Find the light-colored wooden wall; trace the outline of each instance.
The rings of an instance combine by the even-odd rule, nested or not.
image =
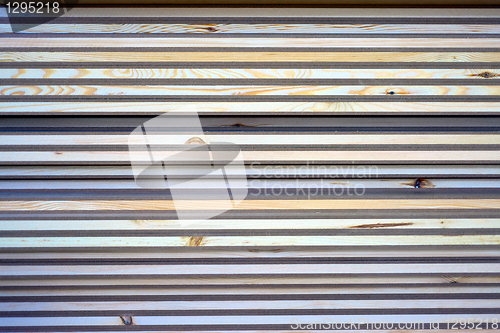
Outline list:
[[[0,14],[0,332],[58,332],[123,331],[160,332],[291,332],[295,322],[340,321],[362,318],[373,321],[441,323],[446,333],[446,319],[461,318],[493,322],[500,317],[500,10],[496,9],[427,9],[131,8],[75,8],[65,16],[13,35],[3,8]],[[128,153],[129,133],[144,122],[167,111],[181,113],[191,109],[198,109],[203,127],[215,140],[241,145],[251,193],[238,207],[212,220],[178,223],[174,209],[215,208],[220,200],[172,202],[169,191],[141,189],[134,181]],[[150,137],[150,145],[162,145],[176,138],[159,133]],[[214,181],[206,178],[196,191],[202,192],[215,187]],[[177,171],[180,178],[197,173],[196,166]],[[286,186],[292,195],[266,195]],[[306,195],[324,189],[324,195]]]

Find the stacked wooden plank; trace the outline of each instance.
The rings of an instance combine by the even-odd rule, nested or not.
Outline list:
[[[483,328],[498,329],[500,302],[500,13],[499,9],[437,10],[214,8],[100,8],[81,7],[47,23],[13,34],[4,7],[0,11],[0,332],[176,331],[258,332],[335,329],[416,331],[437,324],[443,330]],[[165,112],[182,115],[196,109],[204,131],[214,141],[237,143],[245,160],[248,195],[237,207],[209,220],[177,221],[176,210],[215,209],[222,202],[216,198],[174,201],[169,190],[138,187],[130,166],[129,135],[136,127]],[[175,178],[188,178],[198,171],[196,165],[176,170]],[[148,138],[160,147],[176,137],[159,133]],[[204,179],[194,191],[209,191],[216,185],[214,179]],[[352,321],[372,326],[331,326]],[[307,326],[308,321],[330,326]]]

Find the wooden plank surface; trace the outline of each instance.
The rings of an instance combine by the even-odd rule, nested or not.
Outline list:
[[[253,220],[249,219],[241,220],[228,219],[215,221],[193,220],[182,227],[177,220],[109,220],[104,224],[99,220],[68,221],[48,220],[24,220],[20,221],[12,220],[6,220],[0,221],[0,230],[5,231],[23,230],[27,231],[32,230],[136,230],[176,230],[180,229],[195,230],[199,229],[208,230],[262,230],[285,229],[380,229],[468,229],[472,226],[478,229],[498,229],[499,219],[378,219],[301,219]]]
[[[234,86],[109,86],[21,86],[0,86],[0,94],[4,96],[36,96],[40,95],[47,96],[107,96],[111,95],[128,96],[202,96],[247,96],[251,95],[280,96],[290,96],[315,95],[324,96],[353,95],[357,96],[374,95],[434,96],[441,95],[465,95],[469,96],[488,95],[500,95],[500,87],[482,86],[373,86],[317,86],[313,85],[305,86],[252,86],[248,87]]]
[[[109,68],[105,69],[93,68],[85,69],[51,68],[39,69],[29,68],[17,69],[0,68],[0,79],[7,79],[469,79],[476,79],[481,84],[488,82],[480,79],[499,78],[500,69],[483,70],[479,69],[423,69],[419,68],[407,69],[400,68],[374,69],[363,69],[355,68],[347,69],[325,68],[295,69],[272,69],[258,68],[252,69],[230,68],[197,68],[193,69],[185,68],[157,68],[153,69],[137,68]],[[475,81],[466,81],[470,83]]]
[[[97,51],[93,52],[73,51],[59,52],[61,51],[45,52],[30,51],[26,52],[5,51],[0,54],[0,61],[9,63],[26,62],[40,63],[47,62],[69,63],[87,62],[108,63],[115,61],[130,63],[147,63],[155,62],[159,63],[212,62],[218,63],[231,62],[255,62],[259,63],[272,62],[278,63],[285,62],[324,62],[353,63],[362,62],[385,63],[401,62],[406,63],[461,63],[465,62],[496,63],[500,57],[500,52],[486,52],[482,51],[474,52],[431,52],[427,51],[415,52],[361,52],[354,50],[350,52],[330,52],[326,51],[310,52],[306,51],[298,52],[266,52],[257,50],[252,52],[236,52],[232,51],[220,52],[180,52],[176,51],[166,52],[151,51],[147,52],[136,51],[130,52],[119,51],[115,52]]]
[[[408,164],[412,163],[416,164],[471,163],[485,164],[498,163],[500,159],[500,150],[452,150],[448,151],[436,150],[356,150],[349,151],[337,150],[317,150],[313,151],[293,150],[279,150],[272,151],[262,150],[260,151],[243,151],[242,155],[248,164],[268,162],[272,164],[276,163],[281,164],[289,162],[305,163],[312,160],[322,163],[351,163]],[[73,163],[111,165],[115,164],[122,165],[130,165],[131,154],[125,151],[5,151],[0,153],[0,165],[15,164],[19,165],[34,164],[69,164]],[[149,153],[146,151],[132,152],[134,161],[146,163],[150,161]],[[162,155],[166,157],[176,155],[179,151],[163,151]]]
[[[404,24],[233,24],[158,24],[140,24],[136,23],[122,24],[95,24],[89,23],[84,26],[77,24],[59,24],[55,24],[34,26],[22,32],[27,33],[58,33],[62,34],[73,33],[82,33],[86,34],[99,33],[117,33],[174,34],[186,33],[215,34],[235,33],[242,34],[303,34],[364,34],[368,35],[387,34],[392,34],[396,36],[400,34],[428,34],[432,35],[443,34],[498,34],[498,26],[490,24],[429,24],[413,26],[408,26]],[[0,23],[0,33],[11,33],[11,26]]]
[[[500,247],[500,30],[499,9],[405,8],[239,8],[93,7],[77,7],[50,21],[13,34],[4,6],[0,8],[0,329],[4,332],[221,332],[295,332],[297,323],[327,320],[338,322],[355,318],[396,323],[396,328],[356,327],[348,332],[425,332],[434,320],[443,332],[455,332],[447,322],[470,318],[484,330],[494,332],[499,319]],[[226,212],[207,220],[194,214],[227,206],[215,191],[221,187],[215,174],[179,186],[182,201],[168,188],[146,188],[135,182],[130,160],[151,163],[150,151],[167,158],[181,150],[199,136],[177,131],[148,130],[148,149],[139,150],[143,142],[129,133],[165,111],[179,116],[198,112],[205,143],[226,142],[238,145],[245,164],[239,170],[226,166],[227,181],[248,178],[232,186],[233,191],[248,191],[247,198]],[[184,182],[203,172],[203,166],[188,163],[172,171],[167,182]],[[426,322],[426,327],[398,327],[398,322]],[[165,178],[165,169],[150,172],[147,179]],[[178,219],[183,211],[194,213],[191,219]],[[463,332],[478,331],[463,325]]]
[[[442,38],[339,38],[271,38],[216,38],[212,39],[202,38],[148,38],[102,38],[98,37],[88,38],[41,38],[10,38],[2,40],[2,47],[7,49],[26,48],[55,48],[59,49],[74,48],[106,48],[111,46],[115,48],[130,48],[131,44],[135,48],[141,48],[145,49],[152,48],[200,48],[200,52],[205,48],[267,48],[312,48],[327,51],[331,48],[352,48],[354,52],[359,49],[382,48],[423,48],[459,48],[466,49],[470,48],[497,49],[500,39],[496,38],[476,38],[472,39],[452,38],[448,39]]]
[[[353,182],[353,178],[360,180],[378,176],[383,179],[396,179],[407,178],[417,175],[426,178],[438,177],[449,179],[458,178],[457,182],[466,179],[496,179],[500,173],[500,167],[496,165],[378,165],[358,165],[352,168],[334,164],[332,165],[310,165],[299,169],[294,165],[254,165],[246,167],[244,172],[250,180],[262,178],[270,179],[301,179],[322,177],[326,179],[337,179],[341,180],[348,179]],[[7,166],[0,166],[0,179],[5,180],[25,179],[40,180],[46,179],[53,180],[60,180],[81,179],[85,180],[104,179],[134,179],[133,173],[130,166]],[[172,177],[186,177],[197,172],[196,166],[192,166],[172,173]]]
[[[36,26],[23,31],[25,33],[44,33],[75,34],[82,33],[86,34],[99,33],[117,33],[176,34],[196,33],[203,34],[309,34],[363,34],[367,35],[392,34],[396,36],[402,34],[428,34],[432,35],[447,34],[484,34],[493,35],[499,33],[497,25],[491,24],[427,24],[410,27],[403,24],[234,24],[168,24],[141,24],[137,23],[125,24],[86,24],[82,26],[78,24],[57,24],[53,24]],[[11,33],[11,27],[7,24],[0,24],[0,33]]]
[[[159,102],[147,101],[138,102],[136,97],[135,101],[127,102],[113,101],[110,96],[106,96],[107,102],[97,102],[93,101],[81,102],[72,100],[68,102],[47,101],[47,96],[42,100],[34,102],[27,102],[18,97],[16,101],[6,101],[0,105],[0,115],[54,115],[58,114],[79,115],[107,115],[159,115],[166,112],[187,113],[195,111],[200,114],[217,115],[215,114],[230,115],[238,114],[243,115],[278,114],[339,115],[392,115],[396,114],[413,115],[425,114],[438,115],[486,115],[498,115],[500,107],[500,102],[406,102],[380,102],[344,101],[338,102],[332,101],[272,102],[256,102],[252,101],[236,102],[215,102],[211,100],[203,102]],[[389,95],[389,99],[396,96]]]
[[[491,134],[487,135],[469,134],[449,135],[421,134],[393,135],[389,134],[385,135],[355,134],[346,135],[338,134],[325,134],[309,135],[295,134],[289,135],[285,134],[271,135],[246,135],[242,134],[234,135],[223,135],[211,134],[206,136],[209,142],[230,142],[240,145],[345,145],[375,145],[379,144],[392,145],[407,145],[411,144],[436,145],[491,145],[500,143],[500,135]],[[131,144],[141,144],[139,138],[122,135],[14,135],[2,137],[2,146],[35,146],[52,145],[76,147],[80,145],[103,146],[115,146]],[[148,135],[148,144],[155,145],[174,146],[174,142],[178,142],[179,135],[154,135]],[[189,134],[184,141],[185,143],[189,138]]]

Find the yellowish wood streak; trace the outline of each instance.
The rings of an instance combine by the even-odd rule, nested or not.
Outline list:
[[[255,95],[272,96],[309,96],[313,95],[322,96],[383,96],[388,95],[401,96],[420,96],[467,95],[471,96],[488,95],[500,95],[500,86],[411,86],[399,85],[377,86],[351,86],[347,85],[337,86],[324,86],[310,85],[268,86],[256,85],[246,86],[242,85],[236,86],[225,86],[219,85],[206,86],[180,85],[158,86],[149,85],[119,86],[108,85],[104,86],[91,86],[73,85],[57,86],[19,85],[17,86],[0,86],[0,95],[7,96],[133,96],[137,95],[158,96],[239,96]]]
[[[500,205],[500,199],[371,199],[345,199],[305,200],[290,199],[286,200],[244,200],[237,205],[235,209],[244,210],[293,210],[308,209],[312,210],[365,209],[467,209],[498,209]],[[11,201],[0,201],[0,210],[9,211],[30,211],[35,210],[39,211],[62,210],[123,210],[127,211],[134,210],[210,210],[227,208],[227,203],[222,200],[178,200],[174,201],[170,200],[101,200],[73,201],[57,200],[51,201],[31,200],[13,200]]]
[[[65,79],[76,79],[80,78],[93,79],[144,79],[151,78],[156,79],[160,78],[191,79],[307,79],[346,79],[353,78],[376,79],[484,79],[500,79],[500,69],[377,69],[337,69],[333,68],[321,69],[266,69],[208,68],[178,68],[163,68],[153,69],[131,68],[118,68],[98,69],[94,68],[84,69],[58,68],[32,69],[34,68],[15,69],[0,68],[0,78],[27,79],[48,79],[52,78]]]
[[[390,63],[399,62],[497,62],[500,57],[500,52],[1,52],[0,57],[0,62],[122,62],[231,62],[353,62],[386,62]]]

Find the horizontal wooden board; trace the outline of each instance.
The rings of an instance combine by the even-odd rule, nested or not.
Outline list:
[[[305,329],[308,323],[322,323],[326,315],[282,315],[268,316],[264,315],[256,316],[247,315],[229,316],[187,316],[133,316],[134,329],[144,327],[145,332],[152,327],[156,329],[171,331],[170,328],[177,329],[181,332],[186,329],[193,330],[198,326],[200,330],[218,330],[226,326],[242,328],[268,327],[272,327],[287,332],[293,332],[292,326],[298,328],[300,323]],[[116,327],[117,332],[125,324],[118,314],[114,316],[64,317],[41,318],[37,317],[14,317],[2,318],[2,327],[11,326],[30,327],[34,326],[49,329],[55,324],[64,328],[68,326],[88,332],[88,323],[92,322],[93,326],[103,326],[108,329]],[[385,318],[385,323],[395,323],[393,327],[398,327],[399,323],[404,330],[405,323],[409,323],[407,327],[415,327],[412,325],[423,325],[427,323],[425,327],[429,329],[429,322],[440,322],[446,329],[446,321],[450,321],[450,328],[452,319],[457,317],[457,314],[427,315],[396,315],[363,315],[355,318],[381,324]],[[498,315],[490,314],[475,314],[472,310],[461,315],[467,318],[479,319],[485,323],[487,318],[490,325],[494,317],[498,321]],[[328,323],[350,323],[354,315],[328,315]]]
[[[91,68],[87,69],[53,68],[38,69],[30,68],[17,69],[11,68],[0,68],[0,79],[111,79],[469,79],[482,80],[492,78],[498,80],[500,76],[500,69],[422,69],[418,68],[410,69],[346,69],[328,68],[320,69],[316,68],[306,69],[275,69],[255,68],[251,69],[229,68],[157,68],[153,69],[139,68],[111,68],[105,69]]]
[[[155,288],[159,286],[170,286],[174,288],[184,288],[193,287],[198,288],[205,286],[209,288],[228,288],[228,285],[252,288],[259,287],[272,288],[278,286],[285,286],[289,284],[304,288],[315,288],[322,285],[329,285],[336,288],[340,286],[350,285],[354,287],[365,284],[380,288],[386,285],[393,287],[398,284],[406,284],[410,286],[421,285],[433,285],[452,288],[469,284],[475,285],[496,284],[500,281],[500,277],[496,274],[479,274],[473,275],[447,274],[409,274],[405,275],[391,274],[349,274],[344,275],[278,276],[253,276],[249,277],[227,276],[208,276],[157,277],[131,276],[110,277],[82,276],[77,279],[69,279],[62,277],[31,277],[22,279],[16,278],[0,277],[3,286],[24,288],[43,287],[51,288],[54,286],[82,288],[87,286],[97,288],[104,286],[109,286]]]
[[[118,302],[97,302],[91,305],[80,302],[35,302],[29,303],[1,302],[0,311],[5,313],[17,311],[29,311],[35,308],[39,311],[120,311],[184,311],[189,310],[193,311],[200,310],[225,311],[234,310],[254,310],[305,309],[323,310],[360,309],[391,309],[395,307],[402,309],[448,309],[465,308],[470,309],[490,307],[499,307],[500,300],[479,299],[475,300],[459,300],[455,299],[445,300],[349,300],[344,299],[331,301],[322,300],[286,301],[227,301],[223,302],[203,301],[196,302],[190,301]]]
[[[70,86],[35,86],[0,86],[0,95],[5,96],[106,96],[114,95],[123,96],[214,96],[251,96],[255,95],[274,96],[300,96],[304,95],[333,96],[362,96],[379,95],[428,96],[451,95],[466,95],[470,96],[487,95],[500,95],[500,86],[348,86],[317,86],[313,85],[303,86],[186,86],[95,86],[74,85]]]
[[[277,219],[271,220],[267,219],[248,219],[236,220],[232,219],[216,220],[188,220],[181,223],[177,220],[75,220],[71,221],[45,220],[19,220],[0,220],[0,230],[7,231],[22,230],[26,231],[53,230],[174,230],[184,229],[193,230],[201,229],[206,230],[244,230],[299,229],[303,230],[312,229],[349,229],[360,230],[367,229],[371,230],[390,229],[472,229],[496,229],[500,228],[500,219],[465,219],[448,218],[444,219]],[[391,255],[398,255],[398,253],[391,253]]]
[[[235,189],[244,188],[266,190],[272,193],[272,189],[307,189],[311,190],[331,188],[337,190],[349,188],[353,190],[364,189],[413,189],[417,188],[434,189],[500,189],[500,180],[493,179],[481,180],[462,180],[427,179],[419,178],[417,183],[417,179],[401,179],[397,180],[387,179],[353,179],[347,180],[317,179],[312,180],[282,179],[254,179],[248,182],[237,182],[231,187]],[[17,181],[13,180],[0,181],[0,191],[23,190],[23,191],[36,190],[137,190],[142,188],[132,180],[101,180],[97,181],[91,180],[74,181],[70,180],[52,180],[48,181],[32,180]],[[220,188],[219,179],[215,176],[211,178],[200,179],[196,185],[180,184],[175,188],[197,190],[207,190]],[[242,179],[243,175],[233,175],[229,174],[228,178]]]
[[[390,34],[396,36],[400,34],[429,34],[430,36],[438,34],[466,34],[470,35],[481,34],[500,34],[498,25],[488,24],[430,24],[411,26],[403,24],[271,24],[174,24],[139,24],[135,23],[127,24],[58,24],[50,23],[50,24],[35,26],[23,31],[23,33],[52,33],[57,34],[80,33],[84,34],[99,33],[156,34],[179,34],[183,33],[206,34],[291,34],[362,34],[371,35]],[[10,25],[0,23],[0,33],[11,33]]]
[[[204,136],[207,143],[214,142],[229,142],[240,145],[282,145],[286,146],[301,145],[409,145],[468,145],[489,145],[500,144],[500,135],[492,134],[483,135],[477,134],[401,134],[397,135],[385,134],[374,135],[366,134],[351,134],[347,135],[337,134],[326,134],[304,135],[299,134],[257,135],[232,134],[226,135],[209,134]],[[0,146],[16,146],[20,145],[33,146],[53,145],[64,146],[93,145],[97,146],[130,145],[139,145],[143,143],[139,136],[120,135],[13,135],[3,137]],[[192,137],[188,134],[171,135],[170,133],[165,135],[157,134],[148,134],[148,145],[163,145],[168,146],[186,142]]]
[[[323,163],[337,163],[342,162],[347,163],[398,163],[402,164],[417,163],[472,163],[492,164],[500,162],[500,150],[478,150],[474,151],[464,150],[413,150],[396,150],[392,151],[382,150],[355,150],[351,151],[331,150],[304,151],[298,150],[277,150],[275,151],[241,151],[245,163],[250,164],[256,162],[262,163],[277,162],[283,163],[290,162],[298,162],[305,163],[312,161]],[[146,151],[131,152],[125,151],[32,151],[25,152],[14,151],[0,152],[0,165],[19,164],[24,165],[28,163],[35,164],[47,164],[70,163],[76,164],[95,163],[121,164],[129,165],[132,157],[134,162],[151,163],[150,154]],[[161,151],[161,156],[166,158],[179,152],[177,151]],[[183,164],[190,165],[187,161]]]
[[[303,165],[298,167],[294,165],[263,165],[255,164],[245,168],[244,172],[237,173],[234,169],[234,175],[245,175],[250,179],[262,178],[269,179],[321,178],[330,179],[342,179],[397,178],[416,178],[420,177],[427,178],[468,178],[472,179],[483,178],[497,178],[500,174],[500,166],[496,165],[364,165],[349,166],[343,165]],[[37,179],[133,179],[133,173],[130,166],[0,166],[0,179]],[[186,177],[199,171],[195,166],[190,167],[186,167],[178,170],[172,170],[171,177]],[[151,175],[155,174],[153,169]]]
[[[378,134],[382,135],[399,134],[446,134],[450,135],[465,134],[495,134],[497,128],[500,124],[500,117],[475,115],[455,117],[451,116],[413,115],[404,115],[392,117],[383,117],[368,115],[331,117],[326,115],[304,116],[298,117],[283,115],[267,115],[246,117],[245,115],[208,115],[200,114],[200,123],[206,134],[239,134],[243,135],[260,134],[312,134]],[[62,114],[50,117],[38,116],[29,117],[17,116],[3,117],[0,126],[3,135],[23,134],[52,135],[69,134],[94,135],[99,134],[128,135],[136,128],[153,117],[148,115],[120,116],[95,115],[94,117],[82,116],[69,116]],[[161,129],[157,127],[157,132],[161,134]]]
[[[453,318],[497,319],[499,306],[500,210],[500,122],[499,9],[405,8],[208,8],[77,7],[48,22],[13,34],[4,7],[0,9],[0,302],[0,332],[119,332],[131,330],[142,332],[295,332],[294,321],[351,320],[354,316],[383,321],[440,321],[443,333],[453,331],[444,321]],[[198,112],[206,143],[230,142],[239,146],[246,166],[236,171],[226,166],[228,180],[249,178],[247,182],[233,186],[232,190],[249,190],[248,198],[225,213],[204,221],[199,214],[228,206],[213,191],[210,200],[199,199],[218,187],[215,179],[208,177],[182,189],[192,200],[174,198],[170,190],[141,188],[134,180],[130,159],[150,164],[151,156],[129,132],[165,111],[179,115]],[[194,136],[186,132],[148,131],[150,150],[166,159]],[[200,174],[200,166],[192,164],[177,168],[171,178],[182,181]],[[363,189],[362,195],[318,195],[318,191],[334,187],[341,190]],[[290,195],[265,195],[260,192],[284,187],[295,191]],[[399,327],[391,331],[425,331],[420,328]],[[193,213],[189,219],[177,219],[181,212]],[[38,23],[25,16],[16,23]],[[350,331],[365,332],[377,329],[360,327]],[[161,175],[160,170],[146,176],[150,179]]]
[[[203,238],[202,244],[196,246],[211,247],[235,247],[304,246],[332,246],[336,247],[349,246],[449,246],[499,245],[500,241],[500,235],[432,236],[415,235],[411,236],[330,236],[326,237],[316,236],[284,236],[262,237],[243,236],[223,237],[208,236]],[[164,248],[193,246],[190,237],[42,237],[36,237],[22,238],[11,237],[3,239],[0,249],[5,250],[26,249],[30,250],[37,249],[52,250],[56,248],[86,250],[93,248],[101,249],[106,248]],[[295,267],[295,272],[307,272],[307,274],[314,274],[310,266]],[[498,272],[498,267],[492,263],[483,265],[493,268],[477,273],[491,273]],[[441,264],[443,270],[437,272],[442,274],[454,272],[446,271],[447,265]],[[351,266],[347,265],[343,273],[356,273],[356,271],[350,271]],[[363,272],[366,274],[374,271],[375,267],[369,267]],[[380,273],[394,273],[395,271],[389,270],[383,271],[375,270]],[[220,270],[218,274],[230,274],[230,271]],[[237,274],[251,274],[244,271],[236,270]],[[421,264],[426,267],[433,264]],[[197,271],[192,266],[193,274]],[[9,271],[4,268],[5,274]],[[69,272],[65,274],[73,274]]]
[[[168,48],[176,48],[181,47],[198,48],[201,53],[205,47],[214,48],[220,47],[241,49],[250,48],[311,48],[320,49],[326,52],[330,48],[348,48],[359,49],[382,48],[423,48],[465,48],[497,49],[500,39],[496,38],[419,38],[333,38],[326,37],[322,38],[233,38],[218,38],[214,39],[200,38],[155,38],[151,39],[137,38],[102,38],[98,37],[90,38],[40,38],[10,38],[2,40],[2,48],[33,48],[34,52],[38,48],[76,48],[80,49],[89,48],[132,48],[140,48],[144,49],[161,47]]]
[[[18,277],[22,276],[31,277],[59,277],[69,274],[76,276],[98,276],[117,277],[127,275],[136,277],[169,276],[199,276],[222,275],[232,276],[245,275],[289,275],[293,276],[300,275],[311,275],[374,274],[424,274],[497,274],[499,267],[498,263],[434,264],[412,264],[314,264],[264,265],[237,265],[239,270],[235,270],[235,265],[217,265],[213,264],[203,265],[177,265],[173,264],[161,265],[110,265],[100,266],[78,265],[67,265],[63,266],[57,265],[24,266],[20,265],[6,266],[0,272],[1,277]]]
[[[438,63],[459,62],[497,62],[500,57],[500,52],[405,52],[329,52],[325,51],[313,52],[264,52],[260,51],[250,52],[188,52],[142,52],[138,51],[132,52],[88,52],[77,51],[59,52],[20,52],[9,51],[0,53],[0,61],[9,63],[16,62],[52,62],[56,61],[60,63],[83,62],[97,63],[102,62],[155,62],[159,63],[168,62],[213,62],[217,63],[230,62],[343,62],[351,63],[360,62],[388,63],[403,62],[434,62]]]
[[[263,210],[268,209],[278,210],[309,209],[316,210],[327,209],[331,210],[340,209],[466,209],[495,209],[500,207],[500,199],[405,199],[367,200],[361,199],[351,200],[341,199],[309,200],[290,200],[246,200],[239,203],[237,209]],[[224,209],[227,205],[224,201],[212,200],[176,200],[175,202],[167,200],[141,200],[133,201],[129,200],[57,201],[0,201],[0,211],[53,210],[176,210],[207,210],[220,208]]]
[[[267,113],[276,114],[290,114],[297,115],[305,113],[326,115],[385,114],[430,114],[437,113],[441,115],[454,114],[486,114],[497,115],[500,110],[500,102],[250,102],[171,102],[167,103],[161,102],[96,102],[92,101],[82,102],[28,102],[19,101],[15,102],[1,102],[0,107],[0,115],[20,115],[57,114],[104,115],[108,114],[131,115],[158,115],[166,112],[185,113],[196,111],[200,114],[263,114]]]
[[[368,246],[322,247],[284,246],[262,247],[217,247],[191,246],[168,248],[149,248],[142,250],[137,248],[121,249],[95,249],[91,252],[73,250],[61,248],[48,251],[7,251],[0,253],[0,259],[4,263],[30,264],[35,263],[89,263],[99,259],[103,262],[120,264],[133,261],[137,263],[141,261],[162,263],[173,262],[184,262],[199,263],[203,261],[220,262],[226,260],[232,264],[249,262],[274,263],[282,261],[299,263],[324,262],[365,263],[377,261],[407,263],[429,263],[433,260],[441,262],[448,260],[456,263],[483,260],[494,262],[500,253],[499,247],[485,245],[479,246],[402,246]],[[249,287],[268,284],[269,289],[280,285],[284,288],[320,287],[318,286],[339,288],[343,283],[345,287],[352,288],[370,285],[369,277],[373,277],[373,288],[381,288],[382,278],[372,274],[364,277],[347,276],[328,279],[311,277],[310,282],[300,278],[279,279],[275,280],[234,278],[209,278],[205,277],[193,278],[186,282],[172,277],[165,281],[154,278],[136,279],[128,277],[129,283],[116,281],[85,279],[81,281],[72,279],[65,282],[63,278],[47,283],[35,278],[31,282],[18,280],[11,281],[1,278],[3,290],[14,290],[8,286],[41,286],[59,285],[67,289],[73,285],[77,287],[84,285],[94,286],[115,284],[122,287],[133,286],[148,288],[174,288],[178,285],[184,288],[194,285],[206,285],[207,287],[220,285]],[[386,275],[389,280],[384,283],[393,287],[432,284],[445,286],[454,283],[463,283],[457,286],[473,287],[475,284],[496,283],[500,277],[495,278],[495,275],[439,276],[417,275],[405,277]],[[101,224],[105,224],[105,220],[101,220]],[[349,277],[354,279],[349,283]],[[189,224],[185,225],[189,230]]]
[[[20,286],[12,288],[8,287],[2,290],[2,297],[16,296],[25,297],[54,296],[65,296],[69,299],[80,296],[117,296],[125,294],[155,295],[160,296],[203,295],[302,295],[318,294],[329,295],[347,295],[355,293],[361,295],[371,295],[375,297],[386,294],[445,294],[449,293],[454,302],[457,302],[456,298],[457,294],[492,294],[498,291],[495,287],[487,286],[478,286],[458,285],[451,288],[446,285],[438,286],[372,286],[368,287],[324,285],[316,286],[312,285],[306,286],[289,285],[275,286],[254,286],[222,285],[218,288],[209,286],[202,288],[183,286],[158,286],[154,287],[136,286],[113,288],[109,284],[107,289],[89,285],[83,286],[72,286],[68,288],[62,285],[57,289],[40,286],[29,288],[24,288]],[[3,312],[14,311],[33,311],[34,306],[30,307],[25,303],[17,303],[11,302],[8,307],[6,303],[1,304]],[[38,302],[36,307],[37,311],[42,311],[45,305],[52,309],[69,310],[71,308],[61,308],[61,303],[46,303]],[[450,302],[450,300],[428,300],[422,301],[416,300],[402,300],[401,304],[411,302],[422,303],[428,301],[430,305]],[[461,300],[465,304],[469,303],[471,308],[479,301],[469,300]],[[100,302],[95,305],[102,307],[105,311],[107,302]],[[160,302],[149,301],[144,303],[152,306],[156,303],[160,306]],[[335,305],[339,301],[323,301],[323,303]],[[124,305],[134,303],[128,303],[111,302],[116,305]],[[485,302],[498,302],[498,300],[481,299]],[[74,302],[75,307],[81,307],[85,304]],[[385,300],[379,300],[379,304],[390,303]],[[359,305],[363,306],[366,302],[358,301]],[[277,303],[268,300],[268,304]],[[139,307],[142,302],[136,302]],[[457,307],[451,304],[450,308]],[[226,302],[230,304],[234,302],[230,301]],[[175,301],[169,303],[175,304]]]

